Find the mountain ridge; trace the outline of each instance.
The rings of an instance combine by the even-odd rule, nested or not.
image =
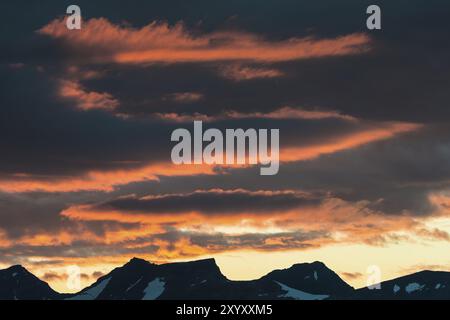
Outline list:
[[[381,290],[370,290],[366,287],[356,289],[348,284],[336,273],[320,261],[309,263],[297,263],[288,268],[274,270],[256,280],[234,281],[224,276],[214,258],[175,263],[157,264],[135,257],[123,265],[114,269],[109,273],[99,278],[91,285],[73,294],[60,293],[52,289],[46,282],[39,279],[21,265],[15,265],[0,271],[0,300],[164,300],[277,300],[281,299],[296,300],[354,299],[358,300],[385,299],[401,300],[428,299],[450,299],[450,272],[425,270],[381,282]]]

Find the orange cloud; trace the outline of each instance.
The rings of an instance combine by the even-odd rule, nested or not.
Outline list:
[[[74,48],[85,48],[87,52],[94,52],[96,62],[113,61],[119,63],[169,63],[192,62],[231,61],[275,62],[311,58],[356,54],[367,51],[369,42],[369,37],[363,34],[353,34],[333,39],[294,38],[282,41],[267,41],[253,34],[233,32],[218,32],[196,37],[188,33],[181,23],[171,27],[165,23],[154,22],[139,29],[126,26],[117,26],[103,18],[87,20],[80,31],[72,32],[67,29],[63,20],[55,20],[40,29],[38,33],[59,39],[63,39]]]
[[[230,207],[235,208],[218,214],[211,214],[207,212],[186,210],[181,208],[172,212],[146,211],[133,212],[125,209],[100,209],[92,205],[81,205],[71,207],[61,213],[65,217],[77,221],[101,221],[107,219],[123,222],[139,222],[148,225],[162,225],[170,223],[171,226],[185,232],[204,232],[208,233],[225,232],[236,235],[244,232],[266,232],[273,233],[296,230],[315,231],[326,230],[340,235],[334,241],[347,242],[368,241],[381,235],[402,230],[406,231],[417,230],[413,232],[420,234],[424,227],[420,221],[410,216],[385,215],[369,208],[369,201],[350,202],[330,196],[325,196],[319,203],[299,204],[299,206],[281,208],[264,212],[254,211],[250,208],[245,207],[236,213],[236,203],[230,203]],[[276,195],[288,196],[291,202],[293,198],[306,199],[314,196],[298,191],[289,190],[279,191],[267,191],[227,190],[213,189],[206,191],[198,191],[194,193],[184,195],[188,197],[197,193],[211,193],[218,196],[238,193],[238,199],[242,199],[243,195],[267,197],[267,200]],[[150,199],[159,199],[163,196],[151,196]]]
[[[224,120],[249,119],[271,119],[282,120],[291,119],[312,120],[335,119],[346,121],[358,122],[358,119],[349,115],[346,115],[334,110],[309,110],[301,108],[287,107],[283,107],[267,113],[260,112],[244,113],[236,111],[227,111],[217,115],[211,116],[204,114],[197,113],[191,114],[165,113],[157,113],[153,115],[160,119],[175,122],[186,122],[201,121],[208,122]]]
[[[221,252],[250,248],[264,251],[297,249],[302,248],[301,243],[304,242],[317,247],[334,243],[364,243],[372,245],[383,245],[401,240],[399,232],[414,232],[424,227],[421,222],[409,216],[387,216],[369,209],[366,202],[351,203],[335,198],[324,199],[322,204],[315,207],[287,211],[275,214],[262,216],[249,213],[215,216],[208,216],[188,212],[169,215],[156,215],[130,214],[125,211],[108,212],[98,211],[90,206],[74,206],[62,212],[62,216],[78,223],[85,221],[98,221],[106,219],[125,222],[140,221],[141,227],[133,230],[109,231],[100,236],[81,229],[76,233],[64,233],[51,235],[43,234],[20,239],[15,245],[28,245],[33,247],[69,245],[78,241],[84,241],[86,246],[115,245],[117,249],[126,249],[130,255],[139,254],[141,248],[154,246],[158,249],[150,255],[155,259],[171,259],[181,257],[193,248],[198,247],[190,254],[195,255]],[[292,237],[297,233],[311,233],[314,237],[305,239]],[[203,245],[192,243],[192,239],[197,237],[210,239]],[[177,233],[177,237],[166,236],[166,227],[169,223],[173,231]],[[255,248],[251,240],[254,235]],[[184,250],[181,243],[186,245]]]
[[[35,179],[32,175],[21,175],[21,179],[0,180],[0,190],[6,192],[26,192],[33,191],[56,192],[70,192],[86,190],[109,191],[113,191],[116,186],[123,185],[134,182],[147,181],[157,181],[160,176],[180,176],[210,174],[214,174],[214,166],[202,165],[186,165],[180,166],[169,163],[160,163],[146,166],[142,168],[130,170],[100,171],[93,171],[79,177],[63,178],[52,180]]]
[[[431,230],[424,228],[422,229],[417,230],[416,234],[421,237],[433,240],[435,240],[450,241],[450,234],[446,231],[435,228]]]
[[[316,158],[320,156],[358,147],[372,142],[389,139],[399,134],[414,131],[422,127],[421,125],[409,123],[394,123],[386,123],[382,128],[376,128],[362,131],[328,141],[311,146],[303,147],[290,147],[281,149],[280,154],[280,161],[287,162],[309,160]]]
[[[60,97],[68,99],[72,99],[75,101],[77,108],[85,111],[90,110],[96,109],[111,110],[115,109],[119,104],[119,103],[112,95],[108,93],[90,92],[86,91],[77,81],[67,80],[61,80],[60,83],[59,93]]]
[[[331,118],[344,120],[349,121],[358,121],[358,119],[354,117],[347,115],[341,114],[340,112],[332,110],[309,110],[301,108],[285,107],[266,113],[254,112],[256,113],[240,113],[235,111],[231,111],[226,113],[226,117],[233,119],[257,118],[268,119],[293,119],[316,120],[329,119]]]
[[[221,71],[222,76],[231,80],[236,81],[242,81],[256,79],[275,78],[280,77],[284,75],[284,73],[276,69],[271,68],[253,67],[249,67],[238,65],[231,65],[233,66],[224,67]]]
[[[279,214],[258,215],[247,213],[211,217],[194,213],[171,214],[163,216],[153,216],[149,219],[138,217],[142,225],[139,229],[117,231],[109,230],[103,235],[97,236],[86,230],[74,233],[41,234],[36,236],[23,238],[13,243],[4,244],[4,246],[29,245],[30,252],[41,246],[55,246],[55,254],[50,259],[61,261],[55,265],[49,261],[49,256],[40,256],[38,251],[28,257],[32,270],[47,270],[73,264],[89,269],[108,271],[112,268],[125,262],[133,256],[140,256],[154,262],[165,262],[221,253],[248,250],[262,252],[310,249],[336,244],[349,244],[362,243],[370,245],[381,246],[424,238],[428,240],[448,240],[447,236],[440,230],[431,229],[424,232],[426,219],[405,215],[387,215],[371,210],[368,201],[350,202],[329,196],[316,206],[284,211]],[[134,221],[135,215],[125,211],[113,213],[96,211],[92,206],[80,206],[71,208],[61,213],[65,218],[80,223],[84,221],[101,220],[105,218],[122,221]],[[80,240],[86,242],[86,248],[98,249],[99,245],[114,246],[117,256],[108,251],[101,251],[94,257],[78,256],[63,256],[56,248],[60,245],[70,246]],[[305,195],[301,192],[291,190],[277,191],[265,191],[225,190],[213,189],[218,195],[240,192],[247,192],[260,195],[293,194]],[[148,252],[149,245],[155,247],[154,251]],[[300,236],[311,233],[311,238]],[[176,237],[172,236],[170,232],[176,232]],[[347,274],[348,279],[354,275]],[[170,222],[170,230],[166,229]]]
[[[92,171],[81,176],[48,180],[36,178],[31,175],[21,174],[19,179],[6,179],[0,180],[0,191],[13,192],[43,191],[48,192],[68,192],[86,190],[113,191],[115,187],[141,181],[157,181],[160,176],[179,176],[224,174],[223,168],[246,168],[250,165],[219,165],[213,166],[204,164],[200,165],[176,165],[169,162],[162,162],[136,169],[107,171]],[[341,136],[309,146],[290,147],[280,148],[280,163],[287,162],[310,160],[320,156],[358,147],[370,143],[391,138],[399,134],[410,132],[419,129],[421,125],[406,123],[382,123],[379,127],[367,129],[347,135]],[[313,113],[298,111],[297,117],[316,117],[339,116],[339,114]],[[276,112],[268,116],[278,117],[280,115]]]
[[[434,205],[437,208],[436,213],[442,215],[450,215],[450,194],[448,190],[447,190],[443,192],[434,192],[430,194],[428,198],[429,198],[430,203]]]
[[[153,195],[138,198],[134,196],[124,197],[117,200],[135,203],[144,203],[144,207],[121,209],[116,208],[114,204],[104,204],[100,206],[83,205],[73,206],[61,213],[64,216],[72,219],[93,221],[112,220],[124,222],[137,222],[157,224],[170,223],[178,223],[184,220],[187,224],[200,223],[207,217],[209,223],[214,222],[219,224],[232,222],[243,219],[258,220],[263,216],[290,214],[300,208],[306,208],[317,202],[313,196],[303,192],[291,190],[275,191],[268,191],[264,190],[252,191],[241,189],[228,190],[218,189],[198,190],[191,193],[183,194],[175,194]],[[216,214],[211,214],[211,207],[203,206],[199,203],[194,204],[191,199],[200,198],[206,201],[219,201],[221,197],[227,197],[230,201],[237,199],[237,203],[230,203],[230,209],[220,208],[212,209]],[[271,199],[282,206],[287,200],[291,209],[281,208],[268,204],[263,207],[255,205],[257,201],[267,201]],[[166,205],[152,210],[147,208],[145,204],[156,203],[162,203]],[[188,208],[179,209],[175,202],[182,204],[187,202]]]
[[[169,95],[163,98],[165,99],[162,100],[169,100],[174,101],[180,103],[190,103],[199,101],[203,99],[203,95],[201,93],[193,92],[182,92],[180,93],[174,93]]]

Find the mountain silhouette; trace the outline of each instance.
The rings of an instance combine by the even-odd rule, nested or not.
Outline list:
[[[435,300],[450,299],[450,272],[434,271],[425,270],[387,281],[381,282],[380,289],[372,289],[364,288],[357,290],[356,296],[360,299],[378,299],[401,300],[416,300],[433,299]]]
[[[47,283],[39,279],[20,265],[16,265],[0,271],[0,300],[49,300],[60,299],[64,297],[52,289],[50,287]]]
[[[157,265],[141,259],[133,258],[124,265],[103,276],[90,286],[74,294],[61,294],[51,289],[49,285],[36,277],[21,266],[15,266],[0,271],[0,300],[7,300],[114,300],[257,300],[318,300],[341,299],[450,299],[450,272],[424,271],[380,283],[380,290],[371,290],[367,288],[355,289],[342,280],[338,275],[321,262],[295,264],[288,269],[275,270],[256,280],[244,281],[235,281],[227,279],[221,272],[214,259],[208,259],[188,262],[172,263]]]
[[[201,260],[192,262],[174,263],[159,265],[152,264],[144,260],[134,258],[122,267],[115,269],[110,273],[104,276],[91,286],[69,298],[73,300],[96,299],[144,299],[181,299],[185,300],[206,299],[288,299],[319,300],[348,295],[353,292],[353,288],[348,285],[322,263],[302,264],[295,265],[288,269],[274,271],[257,280],[245,281],[230,281],[221,272],[214,259]]]

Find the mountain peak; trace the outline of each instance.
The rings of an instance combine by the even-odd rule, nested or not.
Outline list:
[[[144,259],[139,258],[135,257],[131,258],[133,259],[130,259],[128,263],[146,263],[146,264],[150,263],[150,262]]]
[[[350,294],[354,289],[344,281],[323,263],[319,261],[317,261],[310,263],[300,263],[292,265],[290,268],[279,270],[274,270],[262,278],[279,282],[287,286],[306,292],[314,294],[323,294],[342,297]]]
[[[171,270],[180,274],[184,274],[197,277],[200,277],[204,279],[208,278],[221,279],[225,278],[221,272],[219,267],[216,263],[215,259],[211,258],[207,258],[209,259],[195,260],[196,261],[179,262],[160,265],[161,268],[165,270]]]
[[[40,280],[21,265],[15,265],[0,271],[0,300],[14,300],[63,299],[68,298],[76,300],[105,299],[129,300],[142,299],[230,299],[281,299],[392,299],[448,299],[450,295],[450,272],[425,270],[383,282],[381,290],[370,290],[363,288],[356,290],[343,281],[337,274],[320,261],[294,264],[289,268],[273,271],[259,279],[248,281],[237,281],[229,280],[223,276],[214,258],[157,265],[143,259],[134,257],[123,266],[115,269],[92,285],[73,295],[60,294],[51,289],[48,284]]]
[[[190,261],[172,262],[174,263],[163,264],[163,265],[170,266],[193,266],[203,268],[209,268],[213,267],[214,268],[218,268],[218,266],[214,258],[205,258],[207,259],[203,259]]]
[[[48,284],[35,276],[24,267],[20,265],[15,265],[0,271],[0,300],[29,300],[52,299],[59,299],[60,294],[51,289]]]
[[[217,264],[215,259],[213,258],[206,258],[208,259],[203,259],[194,261],[191,263],[200,264],[198,265],[212,266],[217,267]]]
[[[143,259],[135,257],[134,257],[131,259],[120,268],[118,269],[123,269],[128,270],[126,269],[139,270],[146,270],[150,267],[155,266],[155,264]]]
[[[164,266],[172,268],[193,268],[198,270],[220,272],[219,268],[214,258],[208,258],[206,259],[196,260],[192,261],[180,262],[169,263],[161,266]]]
[[[21,265],[14,265],[10,267],[5,270],[13,273],[29,273],[29,272],[26,268]]]
[[[291,268],[306,267],[311,267],[315,268],[324,269],[324,268],[328,269],[328,268],[323,262],[319,261],[313,261],[315,262],[307,263],[309,262],[301,263],[297,263],[291,266]]]

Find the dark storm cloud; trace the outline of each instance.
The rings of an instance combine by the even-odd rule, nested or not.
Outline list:
[[[155,66],[144,68],[106,66],[108,77],[83,81],[90,90],[110,92],[121,101],[118,112],[128,114],[144,114],[156,112],[166,112],[218,114],[224,109],[245,112],[269,112],[284,105],[305,106],[320,106],[367,118],[396,119],[420,121],[442,121],[447,111],[448,60],[445,59],[448,46],[444,36],[448,30],[448,24],[442,19],[449,6],[439,3],[429,3],[424,7],[403,1],[392,3],[380,2],[383,12],[383,31],[370,33],[375,42],[373,52],[360,56],[332,58],[273,64],[288,76],[275,79],[251,81],[237,84],[222,78],[216,72],[220,65],[195,65]],[[204,2],[202,6],[174,5],[169,14],[168,5],[133,2],[120,12],[121,17],[137,27],[145,25],[154,19],[167,20],[172,24],[182,20],[195,32],[203,33],[223,28],[239,29],[259,33],[275,39],[312,34],[316,36],[336,36],[364,30],[364,10],[367,3],[351,1],[340,4],[331,1],[328,5],[287,1],[280,6],[268,1],[250,10],[251,4],[231,3],[218,5],[214,10],[211,4]],[[85,126],[94,134],[83,137],[61,137],[61,143],[84,141],[81,145],[90,150],[77,149],[70,145],[68,157],[83,157],[77,161],[64,159],[59,162],[35,161],[38,173],[57,172],[61,166],[61,174],[69,174],[72,166],[76,170],[115,168],[142,164],[142,143],[125,128],[121,135],[108,131],[104,135],[97,124],[106,120],[115,133],[123,122],[102,116],[82,123],[95,123],[95,130]],[[298,174],[296,165],[287,166],[287,171],[300,177],[301,184],[284,174],[276,178],[280,185],[313,188],[328,188],[339,193],[352,187],[364,191],[371,200],[383,195],[382,190],[401,170],[384,174],[387,180],[376,180],[379,173],[369,174],[376,169],[368,168],[349,184],[351,173],[344,170],[352,160],[350,155],[341,165],[321,168],[322,162],[301,163],[300,168],[310,165],[312,169]],[[382,197],[386,203],[399,203],[397,210],[407,207],[400,200],[415,195],[410,202],[422,212],[430,209],[422,187],[389,188],[389,197]],[[104,16],[117,23],[117,2],[110,2],[104,6],[81,3],[87,18]],[[57,8],[40,11],[22,27],[35,31],[56,17]],[[136,155],[128,151],[118,154],[112,151],[116,143],[108,148],[108,143],[98,139],[110,133],[114,137],[121,136],[128,148],[131,141],[136,143]],[[327,134],[332,126],[302,133],[298,131],[310,125],[305,123],[300,127],[294,121],[285,131],[293,131],[305,141],[319,139],[322,134]],[[205,98],[196,103],[178,104],[163,98],[177,92],[200,92]],[[17,172],[19,168],[34,169],[28,162],[20,166],[21,162],[37,156],[40,152],[9,159],[5,172]],[[436,171],[425,163],[414,165],[414,170],[432,181]],[[245,172],[235,179],[241,184],[253,185],[252,171],[245,180]],[[56,150],[64,155],[64,148],[50,144],[46,152]],[[71,113],[69,117],[83,118],[88,116]],[[124,164],[123,154],[127,155],[126,160],[136,160]],[[296,139],[285,135],[284,142]],[[219,180],[231,178],[202,178],[203,179]],[[360,166],[350,166],[354,173]],[[18,150],[34,150],[27,146]],[[133,4],[143,9],[136,11]],[[263,23],[269,18],[272,24]],[[152,141],[153,151],[156,142]],[[400,168],[406,171],[407,165]],[[67,127],[64,121],[61,127]],[[361,199],[363,195],[353,198]]]
[[[0,247],[0,262],[7,264],[33,264],[29,262],[26,257],[34,256],[45,257],[77,258],[100,257],[107,257],[125,255],[139,255],[155,253],[159,248],[158,246],[154,245],[143,246],[135,248],[127,248],[123,247],[118,244],[114,246],[107,244],[102,244],[82,241],[72,243],[69,245],[60,245],[56,244],[47,246],[43,245],[13,245],[9,247]]]
[[[44,231],[53,231],[56,229],[60,228],[61,223],[60,219],[55,218],[60,210],[64,208],[64,204],[50,201],[47,197],[40,199],[40,201],[32,197],[27,197],[23,195],[11,195],[0,193],[0,228],[10,237],[15,238],[29,232],[34,232],[38,233]]]
[[[341,119],[302,120],[248,119],[221,120],[205,125],[218,128],[255,127],[281,128],[282,146],[307,146],[375,127],[382,121],[400,120],[427,124],[423,130],[354,149],[341,151],[311,160],[284,164],[277,176],[261,177],[255,169],[228,170],[230,174],[211,176],[161,177],[159,182],[132,182],[111,193],[31,194],[0,194],[0,229],[12,240],[29,235],[55,233],[64,230],[76,235],[87,231],[102,238],[108,231],[140,229],[140,224],[109,221],[76,221],[62,218],[59,213],[74,204],[103,203],[99,208],[117,208],[132,213],[136,211],[161,212],[196,210],[211,214],[238,213],[245,210],[267,212],[318,204],[319,200],[283,194],[264,196],[253,193],[191,193],[198,189],[298,190],[335,196],[348,201],[368,200],[370,208],[391,215],[408,213],[420,216],[432,214],[436,208],[429,201],[428,194],[450,188],[450,133],[448,128],[450,92],[450,19],[450,5],[442,1],[377,1],[382,8],[383,30],[370,32],[365,29],[365,9],[373,1],[300,1],[296,0],[240,1],[126,1],[79,1],[84,18],[105,17],[116,24],[126,21],[133,27],[143,27],[153,21],[166,21],[172,26],[181,20],[192,35],[199,36],[220,30],[252,32],[270,41],[281,41],[294,37],[312,36],[317,39],[342,36],[357,32],[366,32],[370,38],[370,51],[357,55],[272,63],[244,63],[243,67],[268,68],[281,72],[279,77],[235,81],[223,77],[222,69],[230,63],[187,63],[164,65],[127,66],[110,63],[95,65],[86,62],[87,50],[70,51],[64,42],[40,35],[36,31],[63,14],[71,1],[3,1],[0,6],[3,15],[0,24],[0,151],[0,178],[26,182],[30,179],[48,181],[75,178],[93,170],[103,171],[139,168],[150,163],[170,160],[170,133],[174,128],[189,125],[158,120],[154,113],[201,114],[217,116],[229,110],[242,113],[271,112],[285,106],[296,108],[335,110],[364,120],[354,122]],[[167,240],[175,251],[174,243],[186,236],[192,245],[222,250],[233,248],[278,249],[310,247],[313,240],[328,236],[325,232],[311,233],[247,234],[235,236],[220,234],[183,233],[175,230],[145,238],[137,238],[135,244],[153,240]],[[28,256],[61,257],[90,257],[129,254],[154,254],[160,246],[151,244],[131,248],[126,241],[115,246],[94,243],[86,240],[64,245],[15,245],[0,248],[1,261],[12,264]],[[63,99],[57,94],[62,80],[75,80],[89,92],[109,93],[119,104],[113,111],[79,111],[75,99]],[[101,75],[90,79],[70,75],[66,69],[74,65],[86,72],[97,72]],[[202,99],[186,101],[169,98],[184,93],[200,94]],[[140,198],[146,194],[170,194],[159,198]],[[137,194],[134,198],[111,200],[132,193]],[[135,116],[128,119],[118,118],[117,114]]]
[[[80,223],[76,221],[71,221],[61,217],[60,212],[67,207],[69,203],[85,202],[102,199],[101,194],[74,193],[68,194],[23,193],[19,194],[9,193],[0,193],[0,231],[3,231],[9,239],[20,239],[27,236],[31,237],[43,233],[57,234],[61,232],[67,232],[75,235],[78,233],[88,232],[99,237],[103,237],[108,232],[112,232],[122,230],[132,230],[139,229],[140,223],[124,223],[113,221],[92,221]]]
[[[57,84],[47,75],[26,66],[19,69],[3,68],[5,92],[2,97],[4,104],[0,111],[0,131],[5,138],[0,142],[4,155],[0,160],[1,177],[5,179],[12,178],[16,181],[22,181],[26,184],[29,179],[47,181],[66,179],[69,185],[70,180],[91,170],[107,171],[107,170],[136,168],[149,162],[167,159],[170,153],[168,139],[171,130],[176,127],[183,126],[190,128],[191,124],[177,124],[166,122],[127,120],[116,118],[104,112],[82,112],[74,109],[73,104],[55,97]],[[7,237],[13,239],[45,233],[69,232],[75,234],[88,231],[99,237],[104,236],[106,232],[117,230],[131,230],[139,228],[138,224],[117,223],[113,221],[87,222],[79,222],[65,219],[60,216],[60,212],[75,204],[103,201],[104,197],[111,198],[129,193],[130,187],[118,190],[107,196],[101,192],[76,192],[61,194],[32,193],[28,194],[2,194],[0,225]],[[370,128],[373,124],[332,118],[317,120],[291,120],[257,119],[224,120],[205,125],[219,128],[240,127],[265,127],[281,128],[283,133],[282,145],[312,145],[330,137],[353,133]],[[252,207],[252,199],[247,199],[247,203],[236,204],[235,210]],[[210,206],[210,212],[218,202],[211,199],[205,199],[204,207]],[[148,194],[150,189],[146,186],[132,192],[143,195]],[[230,205],[222,201],[223,205],[216,209],[220,212]],[[267,207],[277,208],[278,201],[275,197],[273,204]],[[158,186],[152,185],[150,190],[157,190]],[[15,175],[24,173],[29,175]],[[282,182],[279,187],[284,188]]]
[[[351,201],[368,200],[372,202],[371,208],[392,214],[401,214],[405,213],[421,215],[433,214],[436,208],[429,202],[429,195],[440,190],[445,190],[449,187],[450,173],[450,143],[448,125],[430,127],[418,132],[365,146],[359,148],[321,157],[315,161],[285,165],[283,174],[292,175],[293,179],[285,183],[290,186],[293,182],[300,188],[307,189],[323,189],[330,190],[338,197]]]
[[[129,119],[117,118],[105,111],[94,111],[84,112],[76,109],[74,100],[57,97],[58,84],[47,75],[27,67],[19,69],[1,68],[4,93],[2,98],[3,106],[0,111],[0,134],[5,138],[0,141],[0,147],[5,154],[0,160],[0,172],[3,178],[26,182],[30,179],[43,181],[74,178],[93,170],[108,171],[123,169],[136,169],[152,163],[170,162],[170,151],[172,146],[170,135],[175,128],[184,127],[191,129],[193,123],[175,123],[170,121]],[[311,119],[245,119],[220,120],[205,124],[205,131],[209,126],[221,129],[230,128],[279,128],[282,133],[281,146],[305,146],[381,126],[377,123],[352,121],[336,118],[309,120]],[[132,82],[125,92],[135,86]]]
[[[253,212],[268,213],[276,211],[284,211],[302,207],[314,206],[320,204],[320,198],[314,197],[310,195],[286,191],[287,192],[249,192],[245,190],[235,190],[231,191],[215,190],[199,191],[186,194],[171,194],[152,197],[136,198],[125,198],[113,200],[93,207],[92,210],[118,210],[124,212],[142,212],[150,214],[171,214],[191,212],[198,212],[209,215],[232,214],[240,214],[243,212]]]
[[[189,246],[195,246],[206,248],[212,252],[221,252],[229,250],[249,249],[260,250],[276,250],[307,249],[316,247],[320,245],[320,240],[328,240],[329,234],[325,231],[310,231],[296,230],[288,232],[270,233],[250,233],[238,235],[229,235],[218,233],[184,232],[169,228],[165,232],[118,242],[113,245],[108,244],[94,243],[87,241],[76,241],[68,245],[14,245],[4,248],[0,247],[0,262],[8,265],[19,264],[39,266],[34,260],[27,260],[27,256],[36,256],[48,258],[57,257],[61,259],[67,258],[112,257],[123,255],[133,256],[158,254],[164,258],[164,254],[172,252],[177,254],[181,257],[192,257],[192,253],[181,251],[176,247],[180,241],[187,240]],[[59,264],[65,260],[55,260],[43,260],[41,264],[48,266]],[[165,245],[160,245],[162,240]],[[155,242],[159,244],[150,244]]]
[[[80,2],[85,18],[105,17],[116,23],[126,20],[136,27],[141,27],[155,20],[167,21],[172,25],[181,20],[194,35],[219,30],[243,30],[256,33],[271,39],[282,39],[312,35],[316,37],[332,37],[358,32],[367,32],[373,41],[372,53],[355,56],[273,64],[287,76],[273,79],[256,80],[238,84],[222,79],[217,73],[218,64],[161,67],[135,68],[113,72],[110,79],[89,81],[87,85],[118,95],[122,102],[118,111],[127,114],[146,114],[161,110],[191,113],[203,111],[208,114],[214,114],[226,109],[235,109],[241,111],[270,111],[285,105],[313,107],[318,106],[340,110],[348,114],[371,119],[418,121],[440,121],[449,115],[446,103],[449,99],[448,83],[450,46],[446,40],[450,32],[450,24],[446,18],[450,12],[450,6],[442,1],[381,1],[377,3],[382,9],[383,27],[381,31],[369,32],[365,28],[365,10],[370,1],[328,1],[313,2],[283,1],[272,1],[224,2],[213,4],[209,1],[196,1],[188,4],[178,1],[152,3],[141,1],[132,1],[124,7],[117,1],[99,2]],[[30,49],[38,43],[42,51],[61,56],[43,64],[58,66],[62,57],[70,56],[71,52],[61,50],[60,45],[33,33],[63,12],[66,3],[49,1],[40,8],[28,3],[30,13],[20,23],[7,14],[5,21],[17,32],[17,37],[8,35],[3,43],[5,59],[8,63],[29,62],[25,56],[21,62],[19,52],[28,53],[35,64],[36,50],[26,50],[22,46],[27,43],[22,37],[30,42]],[[191,91],[200,92],[207,98],[198,103],[176,104],[163,99],[168,94]],[[13,10],[21,4],[5,4],[5,11]],[[145,85],[148,80],[151,85]]]
[[[3,174],[14,173],[23,173],[39,175],[44,179],[60,175],[66,177],[94,169],[109,170],[120,168],[136,168],[146,163],[167,160],[170,151],[166,138],[171,132],[164,124],[147,121],[124,121],[102,112],[82,112],[75,110],[71,101],[64,102],[56,96],[57,88],[55,82],[46,75],[30,69],[12,70],[8,68],[2,68],[2,107],[0,111],[0,133],[2,137],[0,147],[5,154],[0,161],[0,170]]]
[[[448,58],[450,54],[450,48],[445,47],[445,39],[450,32],[444,33],[438,30],[442,35],[435,38],[436,44],[424,43],[429,41],[427,32],[418,33],[410,43],[388,43],[383,39],[377,39],[372,53],[349,57],[327,58],[276,64],[271,66],[285,75],[280,77],[237,82],[230,81],[220,76],[220,66],[201,66],[191,65],[160,67],[150,67],[143,69],[126,68],[124,72],[116,73],[107,79],[96,79],[88,81],[88,86],[98,90],[117,91],[122,103],[117,111],[126,114],[151,114],[157,112],[175,112],[185,114],[203,113],[209,115],[218,114],[224,110],[238,110],[242,112],[269,112],[284,106],[333,109],[357,117],[376,120],[392,120],[422,122],[431,122],[442,121],[450,116],[446,104],[450,98],[448,88],[450,65]],[[199,92],[204,96],[203,100],[181,105],[164,99],[166,95],[175,92]],[[155,85],[141,85],[146,83]]]
[[[297,249],[304,249],[318,246],[312,242],[315,240],[322,239],[329,237],[328,232],[322,231],[305,232],[300,230],[293,232],[287,232],[267,234],[249,234],[237,235],[215,234],[193,234],[190,239],[191,243],[198,246],[212,248],[216,248],[221,250],[234,248],[237,249],[247,248],[264,250]]]
[[[349,201],[369,200],[371,208],[390,214],[403,214],[430,215],[437,209],[429,201],[430,193],[448,189],[450,177],[450,133],[447,125],[435,125],[424,129],[388,140],[376,142],[357,148],[322,156],[312,161],[302,161],[284,164],[278,175],[271,177],[258,176],[256,169],[238,170],[232,174],[222,176],[198,177],[162,177],[158,184],[158,192],[177,192],[193,190],[200,188],[221,188],[225,189],[244,188],[250,190],[276,190],[280,188],[309,191],[327,191],[336,196]],[[129,185],[129,193],[150,187],[143,184]]]
[[[317,241],[322,240],[330,239],[329,232],[322,230],[309,231],[303,230],[294,230],[286,232],[264,233],[244,233],[236,235],[225,234],[220,232],[208,233],[200,231],[181,231],[168,226],[164,232],[137,238],[122,242],[121,246],[128,246],[132,247],[144,243],[160,241],[167,243],[167,250],[176,250],[175,245],[181,241],[187,239],[190,245],[194,246],[205,247],[217,252],[228,250],[248,248],[257,249],[275,250],[286,249],[297,249],[310,248],[318,245]]]

